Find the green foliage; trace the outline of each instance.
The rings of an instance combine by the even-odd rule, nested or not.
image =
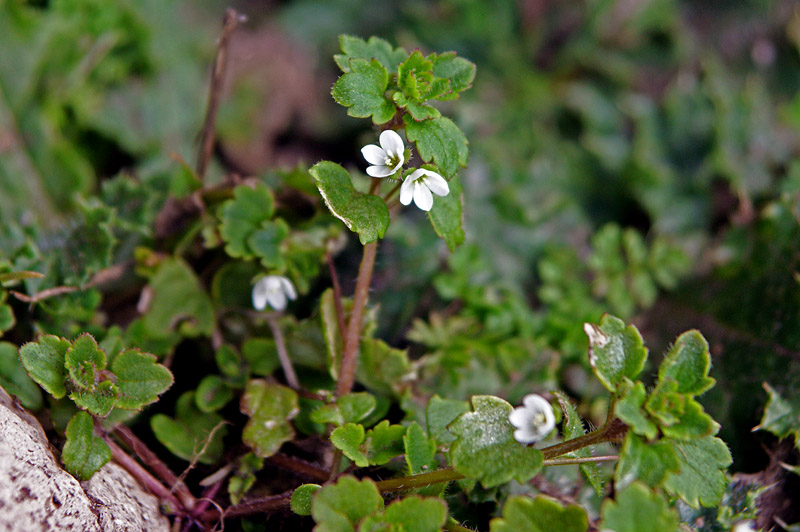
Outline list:
[[[457,438],[448,430],[448,426],[461,415],[470,411],[470,405],[465,401],[460,401],[448,399],[443,399],[435,394],[428,402],[425,412],[427,433],[439,443],[450,443]]]
[[[615,500],[605,500],[602,506],[602,513],[601,528],[614,530],[616,532],[674,532],[678,530],[678,515],[659,494],[651,491],[641,483],[634,482],[625,489],[619,492]]]
[[[313,499],[311,507],[311,514],[317,524],[315,528],[315,532],[355,532],[362,519],[384,508],[384,503],[374,483],[369,478],[360,481],[350,476],[342,476],[336,483],[325,486],[317,492]]]
[[[173,454],[187,461],[197,461],[207,464],[212,464],[218,461],[223,451],[223,439],[227,431],[223,418],[215,413],[204,413],[195,406],[194,392],[186,392],[178,398],[175,409],[175,418],[171,418],[163,414],[155,414],[150,421],[150,426],[157,439]]]
[[[679,461],[679,472],[669,474],[664,483],[665,489],[672,494],[680,497],[695,509],[698,505],[711,506],[719,504],[725,491],[727,483],[724,471],[732,462],[731,454],[724,442],[718,438],[711,436],[685,441],[674,440],[670,442]]]
[[[316,484],[303,484],[294,490],[291,497],[290,506],[292,511],[299,515],[306,516],[311,515],[311,508],[313,497],[321,488],[321,486]]]
[[[72,418],[66,427],[66,441],[62,454],[62,459],[67,470],[80,480],[87,480],[111,459],[111,452],[108,446],[102,439],[94,435],[94,425],[91,417],[86,411],[79,411]]]
[[[9,393],[17,398],[24,407],[30,410],[37,410],[41,409],[43,405],[41,392],[35,381],[29,377],[20,361],[17,346],[8,342],[0,342],[0,386]]]
[[[413,475],[434,469],[438,464],[436,457],[437,448],[436,442],[433,438],[429,438],[421,426],[413,421],[406,430],[403,439],[404,454],[409,473]]]
[[[626,378],[633,379],[640,373],[647,358],[647,350],[643,345],[643,341],[637,329],[631,325],[627,326],[622,320],[608,315],[604,315],[599,326],[588,324],[584,326],[590,342],[589,360],[597,377],[610,392],[616,392],[620,384]]]
[[[784,399],[779,393],[768,384],[764,383],[764,388],[768,395],[768,400],[760,423],[757,428],[771,432],[782,439],[793,435],[796,447],[800,450],[800,401]]]
[[[492,487],[515,479],[522,484],[538,473],[542,466],[543,457],[540,451],[532,447],[526,447],[515,440],[513,436],[514,428],[508,420],[508,416],[512,410],[512,406],[502,399],[490,396],[473,396],[472,401],[473,411],[462,414],[447,427],[457,438],[450,446],[449,460],[454,469],[465,476],[478,479],[486,487]]]
[[[252,453],[248,453],[240,458],[235,472],[228,481],[228,490],[232,504],[239,504],[244,496],[248,491],[256,482],[256,472],[263,468],[263,458]]]
[[[562,430],[564,441],[568,441],[583,436],[585,432],[583,421],[569,398],[563,392],[554,392],[562,409],[563,417],[563,421]],[[580,471],[592,486],[597,494],[602,498],[604,491],[604,476],[597,463],[581,463],[579,466]],[[577,458],[586,458],[592,456],[592,450],[588,447],[583,448],[569,453],[565,456]]]
[[[713,386],[715,381],[708,376],[710,365],[710,360],[708,343],[698,331],[694,330],[681,334],[667,353],[659,368],[659,385],[669,379],[674,380],[677,384],[675,392],[683,394],[700,395]]]
[[[394,48],[385,40],[375,36],[371,37],[366,41],[358,37],[343,34],[339,36],[339,44],[340,48],[343,53],[334,55],[335,62],[344,73],[350,72],[350,60],[356,58],[368,60],[376,58],[391,75],[397,72],[397,67],[407,56],[407,52],[402,48]]]
[[[566,532],[585,532],[588,528],[588,520],[585,510],[576,505],[563,506],[558,502],[546,496],[539,496],[534,499],[518,496],[508,498],[503,508],[502,518],[496,518],[491,521],[491,532],[547,532],[556,530]]]
[[[447,507],[443,500],[436,498],[426,498],[411,496],[395,502],[386,507],[381,514],[374,514],[366,517],[359,527],[359,532],[438,532],[445,523],[447,515]]]
[[[342,75],[334,85],[331,94],[338,103],[348,108],[348,116],[363,118],[372,117],[374,124],[382,124],[389,121],[394,115],[395,108],[391,101],[387,100],[384,95],[389,83],[389,76],[386,69],[377,59],[367,60],[355,58],[349,60],[348,72]]]
[[[369,415],[376,408],[376,402],[375,397],[365,392],[346,394],[338,398],[336,402],[322,407],[314,411],[311,415],[311,420],[318,423],[332,423],[339,426],[349,423],[357,423]]]
[[[620,455],[620,460],[615,470],[615,488],[620,491],[635,481],[640,481],[650,486],[659,486],[669,472],[677,472],[681,470],[681,466],[670,442],[662,440],[649,445],[634,433],[628,433]]]
[[[203,412],[211,412],[218,411],[233,399],[233,391],[221,377],[214,375],[210,375],[203,378],[197,388],[195,395],[195,402],[197,407]]]
[[[447,196],[437,199],[428,215],[430,221],[437,235],[444,240],[451,252],[464,242],[465,236],[463,225],[463,194],[461,185],[458,176],[454,176],[449,182],[450,192]]]
[[[433,162],[441,171],[443,176],[450,178],[454,177],[459,167],[466,166],[468,157],[468,142],[463,133],[453,121],[445,117],[439,117],[431,120],[417,121],[406,114],[404,120],[406,135],[409,141],[415,142],[420,156],[426,162]]]
[[[67,374],[65,363],[65,355],[71,344],[66,340],[52,335],[43,335],[38,341],[25,344],[18,350],[21,363],[32,379],[47,392],[57,399],[64,397],[68,391],[65,382]]]
[[[250,447],[257,456],[265,458],[275,454],[283,443],[291,439],[294,435],[294,431],[288,421],[298,414],[297,394],[290,388],[255,378],[248,383],[241,401],[241,411],[250,418],[243,430],[242,438],[244,443]]]

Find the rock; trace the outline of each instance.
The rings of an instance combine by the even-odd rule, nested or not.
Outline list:
[[[16,404],[6,392],[0,388],[0,530],[25,532],[74,530],[82,532],[143,531],[168,532],[169,526],[167,518],[160,513],[158,500],[143,489],[128,472],[112,462],[106,465],[87,482],[80,483],[62,468],[52,453],[42,427],[32,415]]]

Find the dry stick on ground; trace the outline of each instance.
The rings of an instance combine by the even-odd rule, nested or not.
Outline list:
[[[223,86],[227,61],[227,50],[231,35],[237,27],[245,18],[237,13],[234,9],[227,8],[223,21],[223,27],[219,42],[215,59],[212,68],[208,103],[201,136],[201,142],[197,159],[196,171],[199,178],[202,183],[210,159],[212,154],[215,137],[215,123]]]

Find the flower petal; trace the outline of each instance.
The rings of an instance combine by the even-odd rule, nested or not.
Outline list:
[[[433,204],[433,198],[431,192],[424,183],[415,182],[413,196],[415,204],[423,211],[430,211]]]
[[[361,152],[364,158],[368,162],[373,165],[383,165],[386,163],[387,155],[383,149],[373,144],[364,146],[361,150]]]
[[[262,310],[266,307],[267,301],[267,296],[266,279],[262,278],[255,285],[252,292],[252,299],[253,305],[256,310]]]
[[[440,174],[430,171],[426,171],[425,183],[430,190],[430,191],[439,196],[445,196],[449,194],[449,186],[446,180]]]
[[[280,282],[281,288],[283,292],[290,300],[294,300],[297,298],[297,294],[295,288],[289,279],[280,275],[278,278]]]
[[[379,140],[381,146],[389,157],[396,157],[403,158],[404,144],[401,137],[394,130],[386,130],[381,133]]]
[[[414,192],[414,173],[407,177],[401,186],[400,193],[400,200],[401,204],[406,205],[410,204],[412,200]]]
[[[526,427],[530,424],[530,412],[526,408],[522,407],[515,408],[510,414],[508,418],[512,425],[519,428]]]
[[[366,170],[366,172],[369,176],[377,178],[381,178],[389,176],[393,174],[394,170],[385,165],[377,165],[375,166],[369,166]]]
[[[533,434],[530,430],[521,428],[514,431],[514,437],[518,442],[527,444],[528,443],[533,443],[539,439],[536,434]]]
[[[286,296],[282,290],[271,291],[271,292],[267,294],[267,300],[270,306],[277,311],[281,311],[285,309],[287,304],[287,300]]]

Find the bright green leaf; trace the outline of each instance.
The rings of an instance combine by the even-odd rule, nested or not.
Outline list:
[[[252,453],[248,453],[240,458],[235,472],[231,477],[228,483],[228,493],[232,504],[239,504],[244,496],[256,482],[256,473],[263,468],[263,458],[259,457]]]
[[[418,121],[406,114],[404,118],[407,139],[411,142],[415,142],[420,156],[425,162],[434,162],[441,171],[442,175],[448,178],[455,176],[459,166],[466,166],[468,158],[468,141],[456,124],[446,117],[441,117],[430,120]]]
[[[533,499],[521,496],[513,496],[508,499],[503,507],[502,518],[493,518],[490,523],[490,532],[585,532],[588,528],[588,518],[585,510],[578,505],[569,505],[565,507],[555,500],[541,495]]]
[[[195,395],[195,402],[197,407],[204,412],[213,412],[218,410],[225,406],[229,401],[233,399],[233,390],[226,384],[222,378],[216,375],[208,375],[202,379],[197,388]]]
[[[633,380],[642,370],[647,357],[647,350],[637,329],[632,324],[626,327],[624,321],[609,315],[604,315],[601,319],[600,326],[585,323],[584,328],[590,340],[589,357],[590,363],[598,378],[608,390],[614,393],[625,376]]]
[[[100,377],[99,372],[105,369],[106,365],[106,353],[99,349],[97,343],[91,335],[85,333],[74,340],[73,344],[67,351],[65,357],[65,365],[68,371],[73,384],[79,388],[84,389],[93,389]]]
[[[619,387],[622,394],[615,406],[615,415],[633,429],[635,433],[646,436],[650,440],[654,439],[658,434],[658,427],[649,417],[643,408],[647,395],[644,385],[641,381],[637,381],[634,385],[629,379],[625,378],[623,383]]]
[[[448,428],[457,438],[450,447],[450,461],[455,470],[466,476],[478,479],[487,488],[501,484],[513,479],[521,483],[526,482],[541,470],[543,459],[541,451],[532,447],[526,447],[515,440],[513,436],[514,428],[507,419],[513,408],[509,403],[497,397],[480,395],[472,397],[473,412],[467,412],[458,417]]]
[[[158,400],[158,397],[171,387],[174,381],[172,373],[164,366],[157,363],[157,359],[154,355],[134,349],[130,349],[118,354],[112,362],[111,369],[116,378],[116,384],[119,390],[116,406],[124,409],[137,410]]]
[[[291,497],[290,504],[291,510],[298,515],[305,516],[311,515],[311,509],[313,497],[321,488],[321,486],[317,484],[303,484],[294,490]]]
[[[435,394],[429,401],[426,407],[426,423],[427,433],[439,443],[449,443],[455,440],[455,436],[446,427],[462,414],[470,411],[469,405],[466,401],[462,401],[449,399],[443,399]]]
[[[769,384],[765,383],[762,385],[768,394],[768,399],[761,422],[756,428],[762,430],[766,430],[782,439],[793,435],[795,442],[795,446],[800,450],[800,400],[795,399],[791,400],[786,400],[774,389]]]
[[[23,345],[19,350],[20,361],[30,377],[56,399],[60,399],[66,395],[67,391],[65,383],[67,372],[65,365],[65,355],[71,344],[66,340],[52,335],[43,335],[38,338],[36,342],[30,342]]]
[[[683,411],[677,423],[661,427],[665,436],[676,439],[686,440],[700,438],[717,434],[719,426],[703,409],[701,405],[695,400],[687,397]]]
[[[253,451],[257,455],[264,458],[268,457],[276,453],[284,442],[289,441],[294,435],[294,431],[288,421],[299,413],[297,393],[288,387],[258,379],[250,381],[247,385],[241,401],[241,411],[250,417],[243,431],[242,439]]]
[[[107,444],[93,433],[94,427],[91,415],[84,411],[80,411],[73,416],[66,428],[66,440],[62,454],[62,459],[67,470],[80,480],[87,480],[111,459],[111,452]]]
[[[428,497],[409,496],[387,506],[382,514],[367,516],[358,528],[359,532],[439,532],[444,524],[447,517],[447,507],[444,501],[438,498]]]
[[[695,330],[691,330],[680,335],[667,353],[659,369],[659,382],[668,379],[673,379],[678,383],[677,392],[684,394],[699,395],[714,386],[714,379],[708,377],[711,362],[708,344],[701,334]]]
[[[348,423],[335,429],[331,433],[330,438],[333,445],[340,450],[359,467],[365,467],[369,465],[368,457],[361,447],[365,440],[365,431],[362,425],[352,423]]]
[[[354,58],[349,61],[349,71],[341,76],[334,85],[331,93],[336,102],[343,106],[348,108],[347,115],[360,118],[366,118],[371,116],[375,124],[382,124],[391,120],[396,111],[394,104],[385,98],[384,93],[387,88],[389,80],[387,69],[383,67],[379,61],[375,59],[369,60]]]
[[[104,417],[108,415],[114,407],[118,400],[119,392],[118,387],[111,381],[105,380],[92,385],[91,389],[78,389],[72,392],[69,396],[79,408],[86,410],[92,414],[99,417]]]
[[[678,532],[678,516],[675,510],[670,508],[666,500],[658,494],[651,491],[643,484],[635,482],[617,494],[616,500],[605,500],[601,508],[602,521],[599,528],[603,530],[612,530],[616,532]]]
[[[260,259],[262,265],[266,268],[276,271],[284,271],[286,264],[281,252],[281,245],[284,240],[289,235],[290,231],[288,224],[280,218],[273,221],[264,221],[258,229],[251,233],[247,240],[247,245],[254,255]]]
[[[443,78],[449,80],[450,90],[457,94],[471,87],[476,73],[476,66],[468,60],[457,56],[455,52],[446,52],[433,56],[433,76]]]
[[[434,439],[428,437],[423,428],[414,421],[407,428],[405,435],[403,437],[403,444],[406,463],[408,467],[409,474],[414,475],[435,469],[438,465],[436,458],[436,443]]]
[[[723,441],[713,436],[708,436],[704,438],[686,441],[669,440],[674,449],[680,463],[680,472],[668,474],[663,486],[668,492],[681,498],[692,507],[696,509],[699,505],[710,507],[719,504],[725,491],[727,483],[725,471],[732,462],[732,458],[729,450]]]
[[[391,425],[388,420],[384,420],[368,431],[365,438],[366,442],[365,448],[370,465],[381,465],[386,463],[390,460],[404,452],[403,437],[406,431],[406,427],[399,425]]]
[[[633,433],[629,432],[620,453],[620,458],[615,471],[615,488],[620,491],[635,481],[641,481],[652,487],[658,486],[669,472],[677,472],[680,466],[674,450],[667,441],[658,441],[649,444]]]
[[[350,175],[342,166],[328,161],[322,161],[313,166],[309,171],[316,181],[319,190],[326,204],[332,213],[343,222],[352,231],[358,233],[362,244],[366,244],[383,237],[389,225],[389,213],[385,203],[381,197],[374,195],[361,193],[353,187]]]
[[[143,317],[143,325],[150,335],[158,337],[168,337],[175,331],[185,337],[209,336],[213,333],[215,322],[214,309],[208,294],[188,264],[181,259],[170,258],[162,261],[150,283],[153,293],[153,298],[146,313]]]
[[[447,196],[435,198],[432,209],[428,213],[428,217],[437,235],[444,240],[452,253],[464,241],[465,235],[463,227],[463,197],[462,188],[458,176],[454,176],[449,182],[450,192]]]
[[[40,388],[28,375],[20,361],[17,347],[13,344],[6,342],[0,342],[0,386],[10,394],[16,397],[24,407],[30,410],[38,410],[43,407],[43,402]]]
[[[383,39],[373,36],[366,41],[358,37],[343,34],[339,36],[339,42],[340,48],[343,53],[334,55],[334,60],[343,72],[347,73],[350,72],[350,60],[355,58],[368,60],[375,59],[379,61],[390,74],[397,72],[397,67],[408,55],[406,51],[402,48],[392,48],[391,44]]]
[[[360,481],[351,476],[341,476],[336,483],[324,486],[313,498],[311,508],[311,514],[316,524],[313,532],[355,532],[359,523],[364,517],[383,509],[384,502],[373,480],[365,479]]]

